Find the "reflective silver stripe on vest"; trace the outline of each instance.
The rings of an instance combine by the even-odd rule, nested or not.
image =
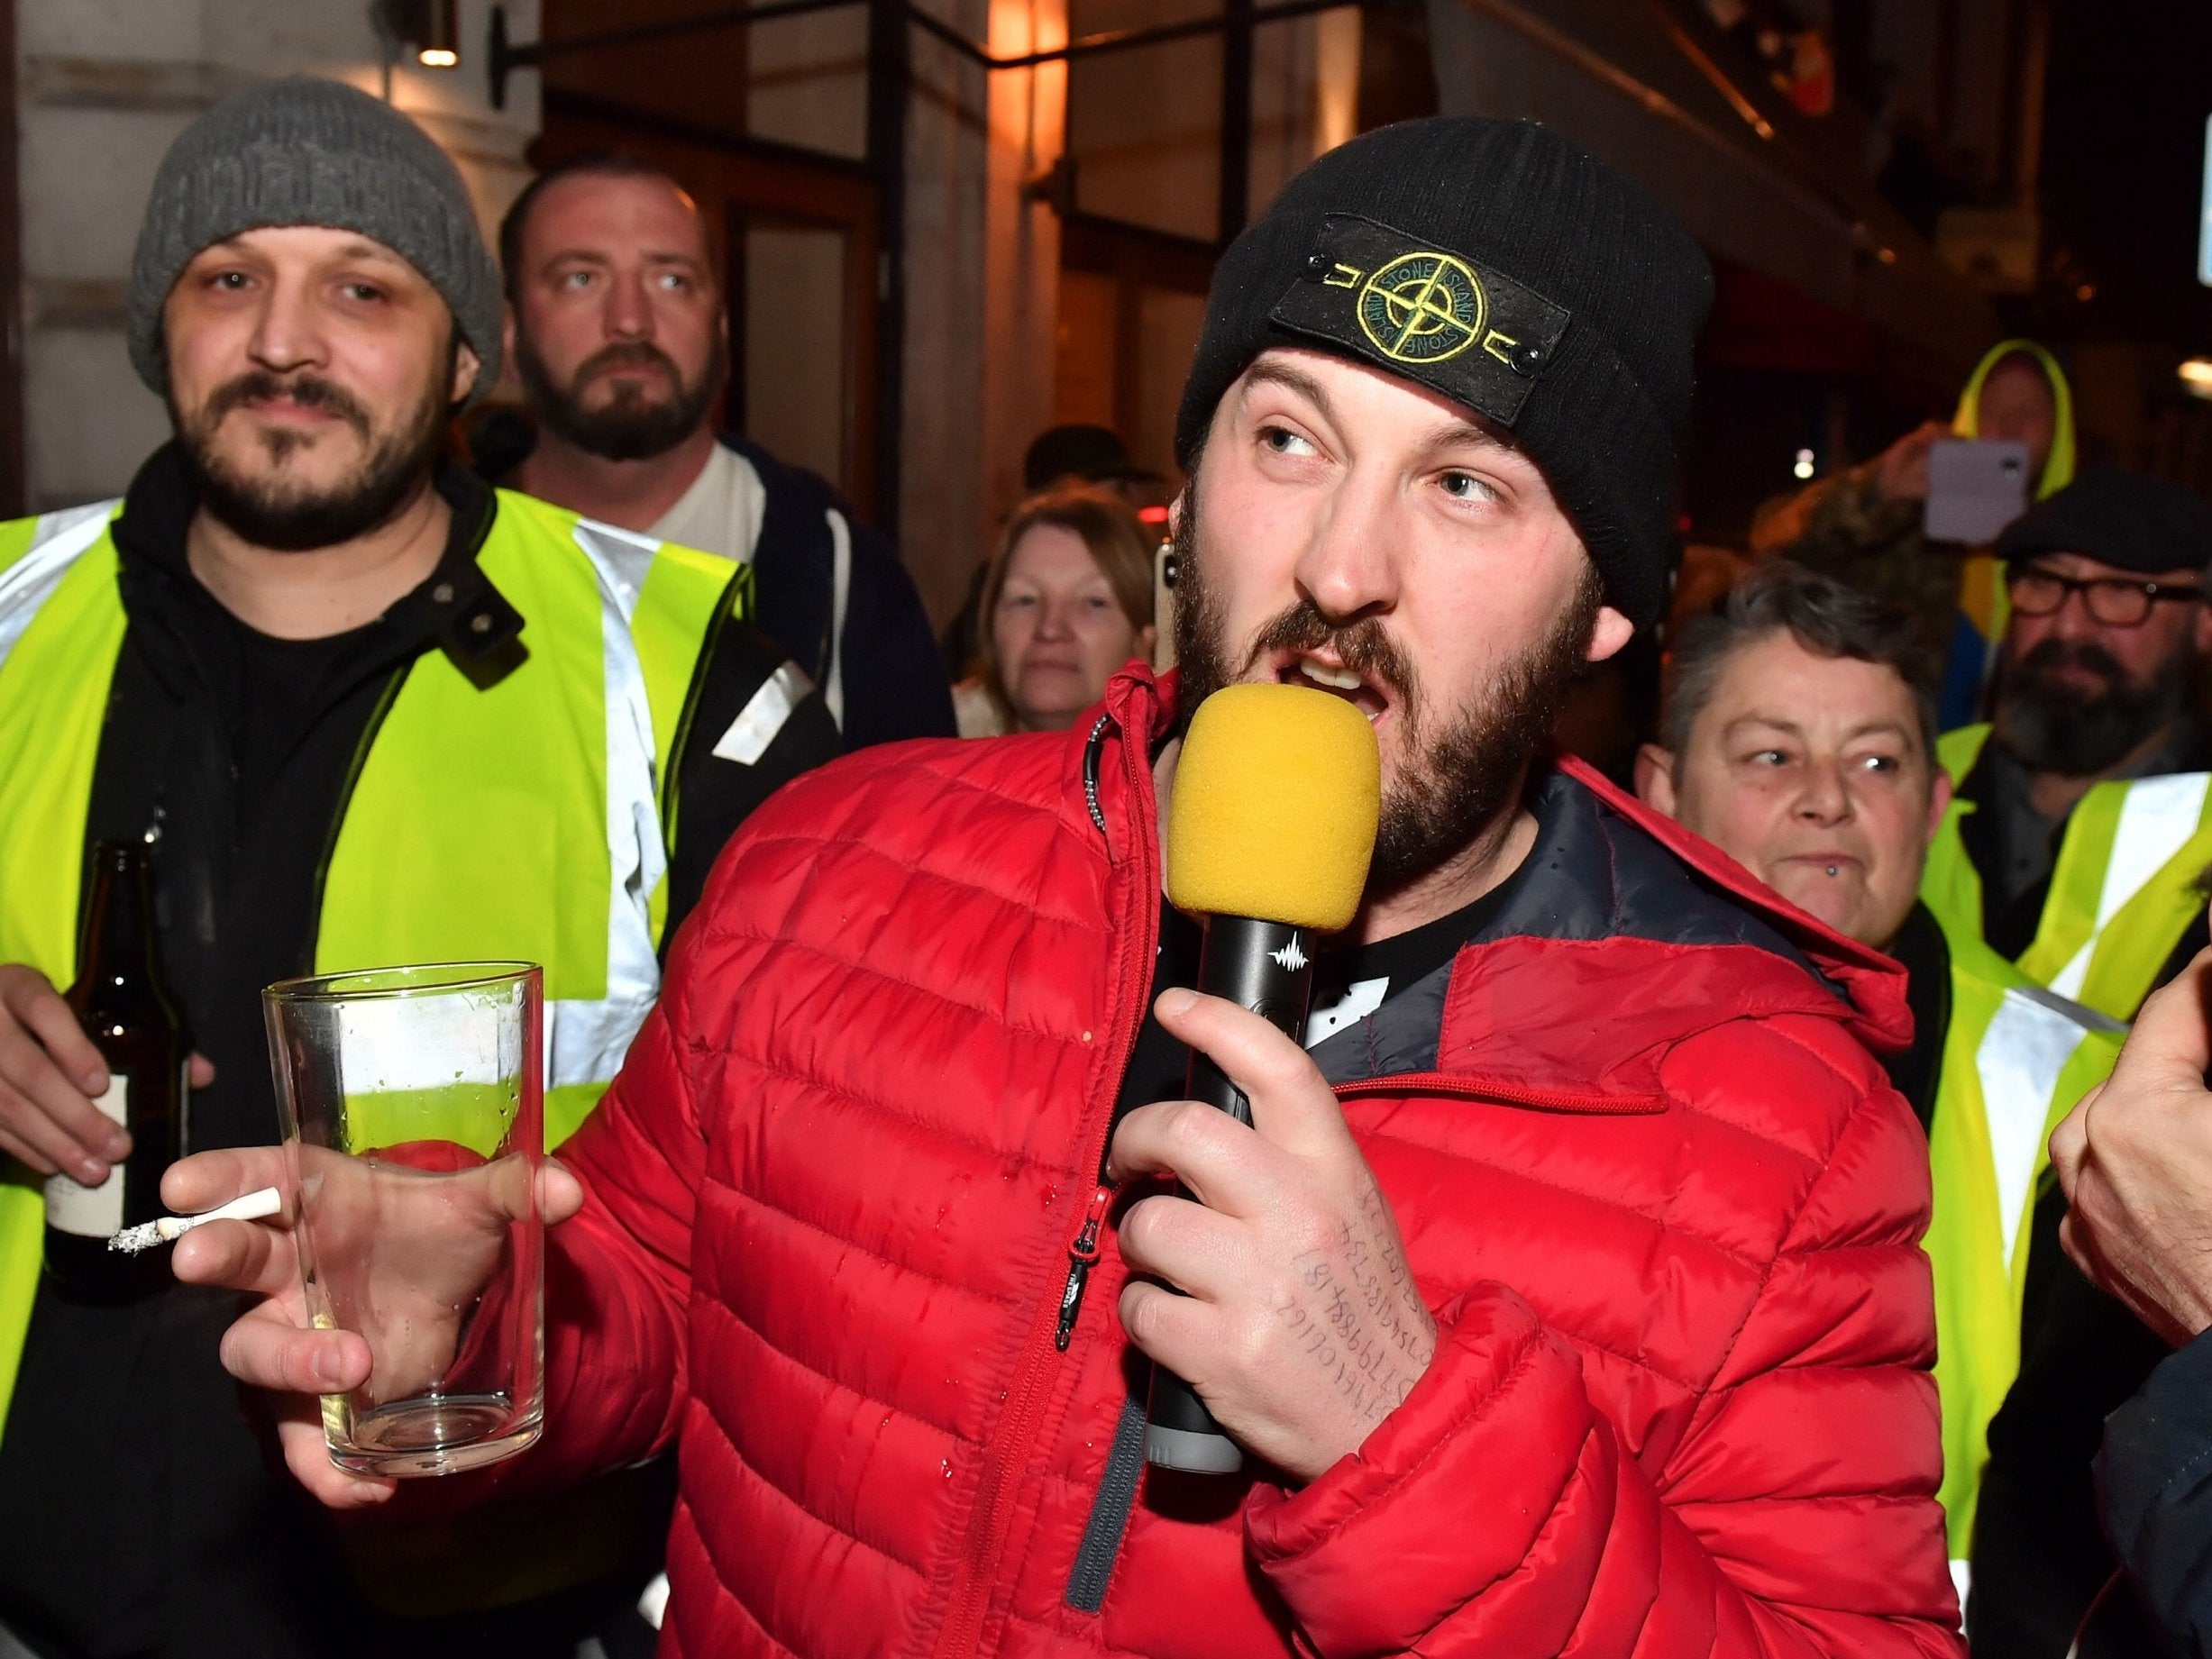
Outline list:
[[[1975,1054],[1997,1186],[2005,1257],[2009,1271],[2016,1235],[2043,1144],[2045,1123],[2060,1072],[2082,1040],[2087,1021],[2055,996],[2028,994],[2016,988],[2006,989]]]
[[[597,573],[602,601],[606,725],[607,829],[610,871],[606,995],[599,1000],[554,999],[546,1003],[547,1086],[603,1083],[612,1079],[653,1005],[661,981],[649,908],[666,871],[654,762],[654,734],[643,667],[630,625],[658,545],[658,541],[590,521],[579,521],[573,536]]]
[[[119,502],[112,500],[41,515],[33,529],[31,545],[26,552],[0,574],[0,665],[4,662],[73,562],[98,540]]]
[[[2126,789],[2100,889],[2097,914],[2089,937],[2050,983],[2052,989],[2068,998],[2079,995],[2098,940],[2115,915],[2154,877],[2196,832],[2201,821],[2211,773],[2191,771],[2145,778],[2132,782]]]

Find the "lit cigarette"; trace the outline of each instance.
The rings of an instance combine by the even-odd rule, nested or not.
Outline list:
[[[277,1215],[284,1207],[279,1189],[270,1186],[251,1192],[209,1211],[186,1217],[166,1217],[120,1231],[108,1241],[109,1250],[134,1254],[174,1239],[202,1223],[222,1219],[257,1219]]]

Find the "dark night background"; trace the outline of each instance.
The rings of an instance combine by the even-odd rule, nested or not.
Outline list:
[[[2207,116],[2212,114],[2212,6],[2197,0],[2062,0],[2055,8],[2046,103],[2042,192],[2046,216],[2047,263],[2070,259],[2096,293],[2069,321],[2076,338],[2114,337],[2162,342],[2182,355],[2212,349],[2212,293],[2195,278]],[[2047,288],[2037,307],[2059,323],[2069,294]]]

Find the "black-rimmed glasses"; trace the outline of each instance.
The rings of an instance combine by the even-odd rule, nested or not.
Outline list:
[[[2107,627],[2127,628],[2143,624],[2157,602],[2195,600],[2205,596],[2196,582],[2179,584],[2124,578],[2073,579],[2038,565],[2012,566],[2006,576],[2011,607],[2020,615],[2035,617],[2055,614],[2073,593],[2080,594],[2090,619]]]

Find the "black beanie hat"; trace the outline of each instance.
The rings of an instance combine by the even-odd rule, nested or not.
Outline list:
[[[1436,390],[1504,427],[1542,470],[1603,578],[1607,599],[1641,628],[1656,621],[1665,603],[1677,440],[1690,409],[1693,342],[1712,303],[1712,271],[1695,241],[1666,210],[1629,181],[1549,129],[1530,122],[1440,116],[1377,129],[1322,155],[1288,185],[1266,214],[1237,238],[1220,263],[1176,425],[1176,457],[1187,472],[1202,444],[1220,397],[1263,350],[1302,345],[1360,361]]]
[[[2184,486],[2164,479],[2107,468],[2086,472],[2019,518],[2000,535],[1996,551],[2006,561],[2045,552],[2073,552],[2124,570],[2151,575],[2180,568],[2203,571],[2212,561],[2212,504]]]

